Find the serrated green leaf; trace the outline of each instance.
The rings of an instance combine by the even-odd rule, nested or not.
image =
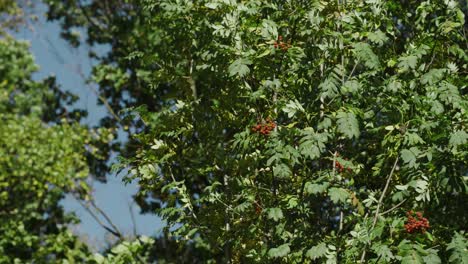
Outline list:
[[[460,130],[451,133],[449,141],[449,145],[455,148],[461,145],[464,145],[468,143],[468,133],[462,130]]]
[[[372,248],[377,255],[378,255],[380,259],[384,261],[389,262],[395,258],[390,248],[386,245],[378,243],[379,244],[374,245]]]
[[[354,113],[350,112],[346,112],[340,111],[337,115],[337,121],[338,131],[343,134],[347,137],[351,139],[354,138],[358,138],[360,134],[358,121]]]
[[[388,91],[396,93],[397,92],[401,90],[403,85],[402,84],[402,83],[396,80],[392,80],[394,81],[390,81],[387,85],[387,87],[386,87]]]
[[[418,57],[414,55],[409,55],[407,56],[406,56],[399,58],[399,61],[398,66],[402,72],[408,71],[410,69],[415,69],[417,65],[418,61]]]
[[[425,142],[417,133],[407,132],[404,136],[404,144],[411,146],[419,144],[424,144]]]
[[[268,210],[268,217],[269,219],[273,219],[274,221],[278,221],[284,217],[283,214],[282,210],[279,208],[271,208],[269,209]]]
[[[300,141],[299,150],[301,154],[311,159],[315,159],[319,157],[325,148],[325,144],[328,140],[328,133],[317,133],[312,129],[307,128],[303,130],[304,137]]]
[[[401,264],[424,264],[424,262],[420,254],[415,250],[410,250],[406,252],[401,261]]]
[[[375,31],[377,32],[369,32],[368,35],[368,39],[372,42],[379,45],[380,46],[384,44],[388,39],[388,38],[385,34],[385,33],[379,30]]]
[[[437,254],[438,251],[433,249],[429,249],[425,251],[427,251],[427,255],[422,257],[425,264],[439,264],[441,263],[441,259],[440,258]]]
[[[297,99],[295,100],[291,100],[284,106],[282,110],[286,113],[287,113],[289,118],[292,118],[296,113],[297,112],[302,112],[306,111],[304,109],[298,100]]]
[[[344,203],[348,199],[350,195],[348,191],[342,188],[337,188],[333,187],[328,190],[328,194],[331,200],[335,203],[343,202]]]
[[[327,189],[329,185],[328,181],[322,184],[319,184],[308,182],[305,184],[305,192],[308,194],[315,194],[324,193]]]
[[[278,178],[286,178],[290,176],[291,176],[291,170],[288,165],[287,165],[283,163],[279,163],[273,167],[273,175]]]
[[[327,245],[323,242],[309,249],[306,253],[306,257],[311,259],[314,260],[325,256],[327,252]]]
[[[228,70],[229,74],[231,77],[234,76],[243,77],[249,73],[250,71],[248,65],[251,65],[252,63],[253,62],[248,59],[241,58],[236,60],[229,66]]]
[[[441,103],[437,100],[433,100],[431,103],[431,112],[432,112],[437,115],[440,114],[442,114],[444,111],[444,107],[442,103]]]
[[[449,263],[460,264],[468,264],[468,239],[461,234],[457,232],[455,232],[454,236],[453,236],[451,241],[447,246],[447,251],[451,252],[449,259]]]
[[[406,164],[408,164],[409,167],[416,168],[417,166],[417,158],[420,153],[421,153],[417,147],[412,147],[409,149],[403,149],[401,152],[401,157]]]
[[[268,252],[269,257],[274,258],[278,258],[283,257],[289,254],[290,253],[290,249],[289,244],[284,244],[276,248],[271,248]]]
[[[438,91],[440,100],[447,104],[451,104],[452,105],[456,108],[460,108],[460,103],[462,100],[458,88],[454,85],[448,82],[444,81],[442,81],[439,85],[439,87]]]
[[[351,94],[355,94],[361,90],[362,88],[362,87],[361,83],[356,80],[350,80],[345,82],[341,89],[341,92],[344,94],[350,93]]]
[[[359,60],[359,61],[363,62],[365,66],[371,69],[377,69],[380,65],[379,59],[375,53],[372,50],[369,44],[361,42],[353,45],[354,51],[356,56]]]
[[[421,77],[421,83],[424,84],[433,84],[441,80],[444,76],[445,70],[443,69],[431,69],[430,71],[425,74]]]

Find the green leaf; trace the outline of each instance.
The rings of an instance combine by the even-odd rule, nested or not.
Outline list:
[[[317,128],[319,130],[323,130],[331,127],[332,126],[332,122],[330,118],[325,117],[318,125]]]
[[[351,139],[354,138],[358,138],[360,134],[358,121],[357,120],[356,116],[351,112],[347,112],[340,111],[337,115],[337,119],[338,131],[343,134],[347,137]]]
[[[95,253],[93,256],[93,260],[97,263],[99,264],[104,263],[105,263],[105,259],[101,254]]]
[[[340,82],[340,77],[333,73],[331,73],[328,77],[323,80],[319,85],[320,91],[322,92],[321,96],[325,98],[333,98],[339,95],[338,90],[338,89]]]
[[[462,100],[460,93],[457,87],[457,86],[445,81],[442,81],[439,85],[439,89],[436,91],[438,91],[440,100],[447,104],[451,104],[455,108],[460,108],[460,104]]]
[[[323,257],[327,252],[327,245],[323,242],[309,249],[306,253],[306,257],[311,259],[314,260]]]
[[[288,165],[287,165],[283,163],[279,163],[273,167],[273,175],[278,178],[286,178],[290,176],[291,176],[292,173],[291,170]]]
[[[381,46],[388,40],[388,38],[385,34],[385,33],[379,30],[375,31],[377,32],[369,32],[368,35],[368,39],[372,42]]]
[[[418,59],[418,57],[414,55],[408,55],[410,56],[406,56],[399,58],[398,68],[399,66],[400,70],[400,71],[405,72],[409,70],[410,69],[415,69],[417,65]]]
[[[301,154],[313,160],[319,157],[325,148],[325,144],[328,140],[328,133],[319,133],[315,132],[312,128],[306,128],[301,132],[304,136],[300,141],[299,150]]]
[[[219,5],[219,3],[216,3],[212,2],[210,3],[206,3],[205,6],[210,9],[216,9]]]
[[[433,100],[431,103],[431,112],[432,112],[437,115],[440,114],[442,114],[444,111],[444,107],[442,103],[441,103],[437,100]]]
[[[464,235],[457,232],[455,232],[454,236],[453,236],[451,241],[447,246],[447,251],[451,252],[449,259],[449,263],[462,264],[468,264],[468,240]]]
[[[433,249],[429,249],[425,251],[427,251],[427,255],[423,257],[423,260],[425,264],[438,264],[442,263],[440,258],[437,254],[438,251]]]
[[[354,51],[356,56],[359,60],[359,61],[363,62],[365,66],[371,69],[377,69],[380,65],[379,59],[375,53],[372,50],[369,44],[361,42],[353,44]]]
[[[268,217],[269,219],[273,219],[274,221],[278,221],[284,217],[283,214],[282,210],[279,208],[271,208],[269,209],[268,210]]]
[[[458,146],[467,144],[468,140],[468,133],[462,130],[460,130],[451,133],[449,141],[449,145],[453,147],[454,148],[458,147]]]
[[[410,250],[406,252],[401,261],[401,264],[424,264],[424,262],[418,251],[414,250]]]
[[[389,262],[395,258],[391,250],[387,245],[378,243],[372,246],[372,248],[376,254],[380,257],[380,259],[384,261]]]
[[[402,87],[403,87],[402,83],[396,80],[394,80],[390,81],[387,85],[387,87],[386,87],[388,91],[395,93],[399,91],[401,91]]]
[[[262,22],[261,34],[264,39],[277,39],[278,35],[278,28],[277,24],[273,21],[272,20],[264,19]]]
[[[272,258],[278,258],[283,257],[289,254],[290,250],[289,244],[287,243],[288,244],[284,244],[276,248],[272,248],[268,251],[268,255]]]
[[[305,111],[304,109],[298,100],[296,99],[297,100],[292,100],[287,103],[286,106],[284,106],[282,110],[286,113],[287,113],[288,117],[291,118],[299,111],[299,112],[303,112]]]
[[[419,149],[416,147],[412,147],[409,149],[403,149],[401,152],[401,157],[406,164],[408,164],[408,166],[412,168],[416,168],[417,166],[417,156],[421,153]]]
[[[328,194],[331,200],[335,203],[343,202],[344,203],[350,196],[349,192],[345,189],[341,188],[337,188],[333,187],[328,190]]]
[[[256,58],[261,58],[266,56],[270,54],[271,53],[271,49],[265,49],[263,52],[256,56]]]
[[[424,144],[425,142],[419,135],[415,133],[407,132],[404,136],[404,144],[407,145],[411,146],[419,144]]]
[[[315,194],[324,193],[328,188],[329,184],[330,183],[326,182],[322,184],[319,184],[308,182],[305,185],[305,192],[308,194]]]
[[[236,60],[228,67],[229,74],[231,77],[234,76],[243,77],[249,73],[250,71],[249,67],[246,65],[251,65],[252,63],[252,61],[248,59],[242,58]]]
[[[348,93],[353,94],[355,94],[359,92],[362,88],[362,86],[360,82],[356,80],[349,80],[348,82],[347,80],[343,86],[342,85],[341,92],[344,94]]]
[[[424,84],[429,84],[431,85],[441,80],[444,76],[445,70],[443,69],[431,69],[430,71],[425,74],[421,77],[421,83]]]

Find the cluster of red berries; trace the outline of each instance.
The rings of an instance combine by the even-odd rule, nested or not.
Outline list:
[[[259,133],[263,135],[269,135],[270,133],[276,126],[275,121],[274,123],[271,119],[267,118],[266,121],[267,122],[263,122],[259,123],[252,127],[252,131],[255,132]]]
[[[345,168],[339,161],[335,161],[335,168],[341,173],[346,170],[349,172],[353,171],[352,170],[352,169],[348,167],[349,168]],[[338,152],[336,155],[337,156],[339,156]],[[345,160],[347,160],[346,157]]]
[[[411,234],[414,233],[418,232],[423,233],[430,227],[428,219],[423,217],[421,212],[416,212],[414,215],[413,211],[410,211],[406,213],[408,217],[407,222],[404,226],[406,231]],[[413,216],[416,215],[416,217]]]
[[[290,41],[289,39],[288,43],[283,42],[283,38],[280,34],[280,36],[278,36],[278,40],[274,42],[274,48],[279,48],[283,50],[283,51],[287,51],[291,46]]]

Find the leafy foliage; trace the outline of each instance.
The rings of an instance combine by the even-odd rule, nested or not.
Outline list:
[[[121,124],[114,117],[104,120],[105,127],[130,126],[133,139],[122,152],[123,158],[119,168],[129,168],[128,181],[137,180],[140,187],[136,199],[146,212],[155,212],[168,222],[165,234],[204,252],[203,262],[264,263],[270,261],[293,263],[316,261],[331,263],[356,263],[361,260],[370,263],[440,263],[464,261],[466,254],[465,234],[467,191],[467,80],[466,27],[463,1],[426,1],[415,3],[407,1],[234,1],[206,0],[86,1],[48,0],[50,19],[61,19],[65,36],[76,46],[80,42],[70,34],[75,26],[87,27],[89,44],[104,43],[112,45],[111,52],[103,57],[94,56],[102,63],[93,70],[101,92],[115,111],[125,109],[127,114]],[[411,210],[422,210],[432,226],[425,234],[409,234],[403,229],[405,212]],[[252,125],[265,122],[268,118],[275,121],[275,129],[266,135],[251,132]],[[288,44],[280,49],[274,45],[278,40]],[[336,170],[337,162],[350,170]]]
[[[87,247],[68,230],[66,225],[79,222],[74,216],[65,214],[59,203],[65,193],[75,193],[84,199],[88,194],[89,189],[86,182],[89,174],[86,145],[91,146],[92,139],[87,129],[77,124],[68,122],[65,114],[59,124],[54,122],[57,113],[61,114],[64,108],[60,104],[66,102],[59,99],[64,95],[54,93],[54,82],[50,79],[43,82],[31,81],[31,74],[36,68],[25,44],[8,38],[0,40],[0,89],[0,118],[2,122],[0,129],[0,263],[45,262],[66,260],[80,262],[86,259],[89,253]]]

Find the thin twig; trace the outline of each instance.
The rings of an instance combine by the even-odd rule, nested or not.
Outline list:
[[[371,229],[371,230],[374,229],[375,226],[377,222],[379,215],[380,208],[391,181],[391,179],[395,170],[396,169],[399,158],[399,156],[396,157],[394,164],[388,177],[384,188],[380,197],[378,201],[377,207],[374,215],[373,222]],[[365,258],[366,252],[366,248],[364,248],[363,253],[362,252],[360,263],[363,263]]]
[[[439,34],[437,31],[436,36],[435,34],[433,41],[434,39],[434,44],[431,50],[431,59],[429,63],[426,67],[426,70],[428,70],[430,66],[431,66],[434,61],[436,55],[435,51],[434,53],[436,46],[436,42],[435,42],[437,39]]]
[[[336,150],[333,154],[332,167],[332,173],[334,179],[336,175],[336,160],[337,152]]]
[[[376,225],[379,214],[380,208],[384,198],[387,191],[392,178],[394,172],[397,166],[398,160],[399,160],[399,156],[396,157],[394,164],[390,173],[387,179],[385,186],[381,195],[379,199],[376,211],[374,217],[372,228],[372,230],[375,226]]]
[[[80,1],[77,1],[77,6],[88,22],[97,28],[102,32],[104,32],[104,29],[98,24],[94,21],[93,20],[86,11],[84,6],[81,5]]]
[[[336,176],[336,163],[337,151],[336,150],[333,154],[332,166],[332,170],[333,178],[337,177]],[[339,231],[340,233],[343,228],[343,221],[344,215],[343,210],[340,210],[340,214]]]
[[[231,263],[232,258],[232,254],[231,239],[227,238],[224,247],[226,262],[227,263]],[[226,234],[229,238],[229,234],[231,229],[231,224],[230,226],[231,221],[229,211],[227,207],[224,214],[225,230]],[[229,187],[228,176],[226,173],[223,178],[223,182],[226,194],[228,198],[229,200],[230,198],[230,192]]]
[[[342,231],[343,227],[343,224],[344,214],[342,210],[340,212],[340,219],[339,228],[339,232]]]
[[[122,120],[115,112],[112,108],[110,104],[108,103],[107,99],[100,95],[99,91],[94,87],[86,82],[86,78],[79,65],[78,66],[76,70],[77,74],[82,78],[85,83],[86,87],[88,87],[98,98],[104,105],[110,114],[120,123],[122,122]]]
[[[94,209],[99,212],[113,228],[118,234],[121,239],[123,236],[121,232],[119,231],[118,227],[114,224],[110,218],[101,208],[97,206],[93,200],[91,198],[90,203]]]
[[[128,207],[132,223],[133,227],[133,234],[136,238],[137,236],[137,227],[134,214],[133,211],[133,202],[129,202],[128,205]]]
[[[381,216],[390,212],[396,209],[401,206],[401,205],[407,201],[407,199],[405,199],[399,203],[391,208],[385,211],[380,214]]]
[[[349,75],[348,74],[347,80],[349,80],[352,76],[353,75],[355,70],[356,70],[357,65],[359,64],[359,60],[357,60],[354,65]]]
[[[118,238],[120,238],[122,237],[120,233],[105,225],[99,218],[91,209],[88,204],[84,203],[81,199],[78,198],[74,195],[72,195],[79,204],[86,210],[99,225],[110,233]]]

